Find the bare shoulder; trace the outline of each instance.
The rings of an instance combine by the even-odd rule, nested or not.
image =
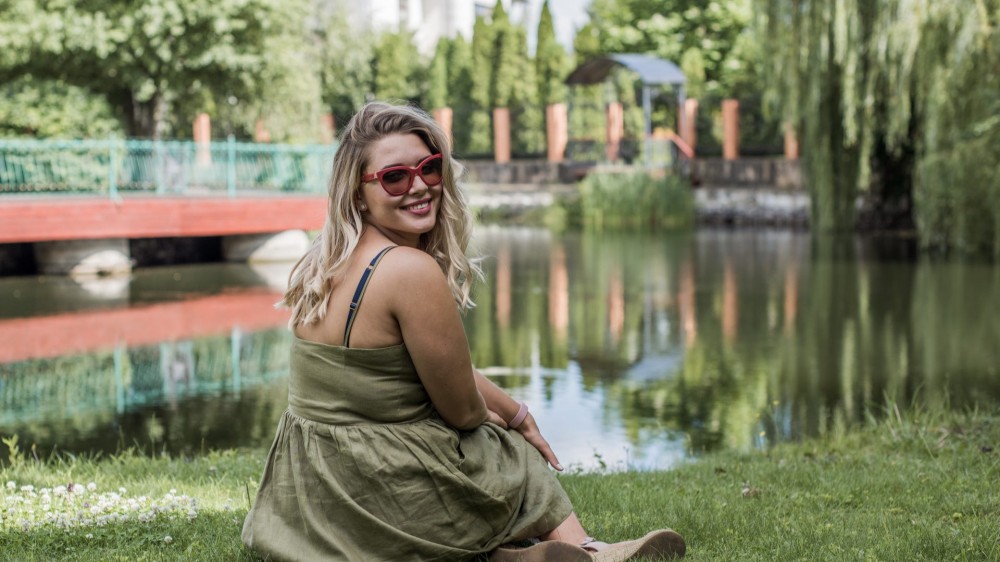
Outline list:
[[[421,250],[414,248],[399,246],[386,254],[379,269],[384,267],[391,271],[387,277],[391,277],[393,282],[411,286],[416,282],[433,282],[438,281],[446,285],[446,281],[440,266],[432,256]]]
[[[453,299],[445,276],[440,266],[434,258],[422,250],[406,247],[398,247],[387,253],[379,267],[387,270],[383,278],[384,288],[388,290],[388,301],[395,312],[415,312],[428,307],[438,307],[446,303],[453,304]]]

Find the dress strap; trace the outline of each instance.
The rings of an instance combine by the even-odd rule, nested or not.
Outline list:
[[[361,302],[369,282],[372,273],[386,253],[397,246],[390,246],[381,250],[371,261],[363,273],[352,299],[347,318],[344,335],[344,347],[349,347],[350,334]]]

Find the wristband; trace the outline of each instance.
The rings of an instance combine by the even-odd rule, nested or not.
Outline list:
[[[525,402],[521,401],[519,404],[519,408],[517,412],[513,418],[507,424],[508,428],[513,429],[517,429],[521,425],[528,414],[528,407]]]

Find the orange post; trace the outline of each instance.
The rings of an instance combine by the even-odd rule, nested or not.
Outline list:
[[[793,123],[785,123],[784,128],[784,148],[785,158],[789,160],[797,160],[800,154],[799,149],[799,145],[797,135]]]
[[[612,102],[607,105],[606,112],[606,159],[611,162],[616,162],[618,158],[621,140],[624,135],[624,118],[623,107],[620,102]]]
[[[547,156],[550,163],[558,163],[564,160],[565,151],[568,141],[568,114],[566,104],[562,103],[546,105]]]
[[[452,134],[453,112],[450,107],[444,107],[433,110],[433,118],[445,132],[451,146],[453,143]]]
[[[739,158],[739,139],[740,135],[739,124],[739,101],[734,99],[727,99],[722,101],[723,137],[723,157],[727,160],[733,160]]]
[[[267,129],[263,119],[258,119],[255,123],[255,127],[254,138],[255,142],[262,143],[268,143],[272,141],[270,133]]]
[[[193,137],[197,147],[196,154],[196,164],[200,166],[207,166],[211,165],[211,152],[210,148],[211,134],[210,116],[206,113],[201,113],[196,116],[193,126]]]
[[[493,115],[494,148],[495,160],[496,163],[508,163],[511,159],[511,138],[510,117],[509,108],[493,108]]]
[[[699,104],[698,99],[685,99],[683,107],[684,116],[681,137],[687,145],[694,151],[697,146],[697,119]]]
[[[333,114],[328,112],[323,115],[321,126],[321,138],[324,143],[329,144],[335,140],[336,136],[336,132],[335,119]]]

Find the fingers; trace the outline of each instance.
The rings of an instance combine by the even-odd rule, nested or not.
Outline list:
[[[555,454],[547,442],[542,438],[541,446],[536,448],[540,451],[543,457],[552,467],[559,471],[563,471],[563,468]]]
[[[559,471],[563,471],[563,468],[559,462],[554,452],[546,440],[537,431],[524,436],[525,438],[531,445],[535,447],[547,462],[554,468]]]

